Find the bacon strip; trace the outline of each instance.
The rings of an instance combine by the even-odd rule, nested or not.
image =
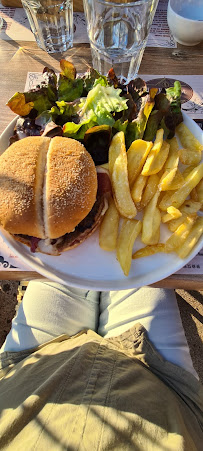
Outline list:
[[[98,191],[97,192],[99,196],[106,195],[112,195],[112,190],[111,181],[109,176],[109,172],[105,169],[101,168],[97,168],[98,189]]]

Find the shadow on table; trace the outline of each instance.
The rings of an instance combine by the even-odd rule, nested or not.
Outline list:
[[[180,311],[182,321],[189,347],[193,363],[202,383],[203,383],[203,362],[201,358],[203,354],[203,296],[202,292],[198,291],[190,290],[187,291],[183,290],[176,290],[177,301]]]

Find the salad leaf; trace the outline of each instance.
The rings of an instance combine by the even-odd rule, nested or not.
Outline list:
[[[35,122],[36,125],[41,127],[41,130],[44,130],[46,126],[52,119],[51,115],[49,110],[47,111],[45,111],[41,113],[41,114],[36,117]]]
[[[138,78],[135,79],[130,81],[127,86],[127,91],[132,97],[135,103],[142,96],[147,94],[147,86],[145,81],[138,77]]]
[[[90,90],[97,84],[102,84],[103,86],[107,86],[108,84],[108,82],[107,77],[103,76],[93,68],[89,68],[87,72],[85,74],[83,78],[84,87],[84,91],[83,94],[87,95]]]
[[[152,141],[154,138],[158,129],[163,116],[161,111],[159,110],[153,110],[148,119],[148,120],[144,134],[144,135],[143,139],[146,141]]]
[[[169,111],[170,107],[170,102],[166,95],[167,94],[163,91],[156,95],[155,100],[155,109],[161,112],[162,114],[163,115],[167,113]]]
[[[65,136],[74,137],[77,139],[83,139],[85,133],[87,129],[96,125],[106,125],[113,126],[115,122],[113,115],[113,113],[119,112],[124,110],[128,108],[126,104],[127,103],[127,99],[120,97],[121,89],[116,89],[112,86],[103,86],[98,84],[91,90],[90,90],[86,98],[81,99],[80,105],[81,109],[79,113],[80,120],[80,124],[73,124],[68,122],[64,125],[63,130]]]
[[[7,104],[14,113],[20,115],[20,116],[24,116],[28,115],[33,108],[34,106],[34,101],[26,102],[25,95],[22,93],[17,92],[8,100]]]
[[[113,68],[111,68],[108,73],[107,77],[110,84],[114,86],[114,88],[118,88],[122,89],[123,87],[123,85],[121,85],[117,77]],[[126,92],[126,87],[125,90]]]
[[[65,76],[61,75],[60,75],[58,83],[58,101],[63,100],[67,102],[70,102],[75,100],[81,96],[83,92],[83,80],[79,78],[74,80],[66,78]]]
[[[11,97],[7,103],[7,104],[14,113],[19,115],[24,116],[28,115],[32,109],[35,109],[37,114],[39,114],[46,110],[50,109],[52,105],[52,103],[49,99],[48,95],[47,88],[41,88],[38,90],[32,91],[24,93],[18,93],[20,92],[15,93],[13,97]]]
[[[93,87],[94,87],[99,84],[103,86],[108,86],[108,82],[106,78],[107,77],[99,77],[99,78],[95,80]]]
[[[120,97],[121,89],[116,89],[112,86],[104,86],[97,84],[88,94],[86,100],[82,106],[81,111],[81,116],[85,116],[91,111],[97,118],[98,125],[106,124],[110,126],[114,124],[114,119],[112,113],[120,112],[128,108],[126,104],[127,103],[127,99]]]
[[[43,71],[43,74],[44,82],[42,82],[40,86],[42,87],[42,86],[47,88],[47,95],[50,101],[55,101],[57,97],[57,77],[54,71],[54,70],[51,69],[47,67],[45,67]]]
[[[52,119],[55,119],[56,120],[58,116],[63,116],[63,122],[65,122],[64,119],[67,118],[72,118],[77,116],[78,112],[80,109],[80,105],[81,99],[77,99],[76,101],[72,102],[66,102],[62,100],[63,101],[56,101],[56,105],[51,108],[50,113],[52,117]]]
[[[147,122],[155,104],[154,98],[158,90],[157,89],[154,89],[150,90],[149,95],[147,95],[143,97],[141,97],[142,104],[138,115],[137,118],[128,124],[126,134],[126,144],[127,148],[129,148],[132,142],[137,139],[142,139],[147,125]]]
[[[160,127],[164,129],[165,137],[169,138],[169,139],[173,137],[175,133],[175,127],[183,120],[181,110],[181,85],[179,81],[175,81],[174,87],[168,88],[163,90],[155,96],[155,109],[150,116],[148,120],[146,130],[144,136],[144,140],[152,140]]]
[[[177,112],[179,113],[181,106],[181,84],[179,81],[175,81],[174,83],[174,87],[167,88],[166,90],[166,94],[167,98],[170,102],[171,109],[173,112]]]
[[[124,133],[125,135],[127,128],[128,124],[128,120],[125,120],[124,123],[121,119],[117,119],[114,124],[113,127],[113,132],[116,132],[114,133],[121,131],[125,132]]]
[[[53,103],[50,99],[48,94],[48,90],[49,89],[41,87],[38,91],[33,91],[26,93],[25,94],[25,98],[26,102],[33,102],[34,106],[33,107],[37,112],[37,114],[43,113],[42,112],[50,109]]]
[[[23,116],[27,116],[33,109],[36,110],[35,116],[40,114],[44,111],[49,110],[57,98],[57,81],[55,73],[52,69],[45,67],[43,72],[43,76],[44,80],[41,84],[36,86],[36,88],[24,93],[17,92],[8,100],[7,104],[14,113]]]
[[[85,118],[82,123],[78,124],[77,124],[73,122],[67,122],[63,127],[63,134],[64,136],[79,140],[83,140],[86,132],[88,129],[96,125],[96,121],[90,118],[91,119]]]
[[[76,69],[74,65],[70,62],[70,61],[63,59],[60,61],[61,75],[69,79],[74,80],[76,77]]]
[[[179,81],[175,81],[174,86],[166,89],[166,97],[165,106],[167,100],[169,104],[168,111],[165,107],[165,111],[161,122],[161,126],[164,130],[166,137],[170,139],[174,136],[175,132],[175,129],[178,124],[182,122],[183,119],[181,109],[181,85]],[[163,111],[163,107],[162,105],[162,109]]]

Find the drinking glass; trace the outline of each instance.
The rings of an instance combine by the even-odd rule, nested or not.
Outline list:
[[[140,65],[147,40],[151,24],[158,4],[158,0],[119,1],[120,0],[83,0],[87,25],[87,29],[90,42],[92,57],[92,63],[94,68],[104,75],[113,67],[117,76],[123,81],[127,82],[131,79],[136,78]]]
[[[73,0],[22,0],[22,4],[25,10],[33,33],[38,46],[49,53],[64,52],[73,46]]]

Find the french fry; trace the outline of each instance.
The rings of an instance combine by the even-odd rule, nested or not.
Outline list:
[[[129,148],[127,152],[128,166],[128,174],[130,187],[132,187],[136,178],[140,173],[148,155],[153,145],[153,143],[138,139],[133,142]]]
[[[183,177],[186,178],[192,171],[196,166],[188,166],[187,169],[186,167],[182,173]]]
[[[179,149],[178,139],[174,137],[170,140],[163,141],[163,129],[158,129],[154,144],[140,139],[133,142],[126,153],[124,132],[119,132],[113,137],[109,151],[109,162],[101,167],[109,169],[112,185],[113,197],[110,201],[109,207],[101,224],[99,236],[99,243],[102,249],[109,251],[116,250],[117,258],[125,275],[128,276],[132,260],[162,252],[176,252],[181,258],[185,258],[191,251],[203,233],[203,218],[196,215],[203,207],[203,162],[200,164],[203,147],[184,124],[180,124],[175,130],[183,148]],[[160,226],[161,222],[167,225],[172,234],[165,243],[159,243],[160,237]],[[141,240],[145,246],[132,254],[134,242],[141,231]],[[143,222],[134,219],[138,211],[143,210]],[[118,235],[120,216],[123,218],[120,232]],[[179,162],[188,166],[183,171]]]
[[[171,215],[167,213],[164,215],[163,215],[161,219],[162,223],[166,223],[172,220],[173,219]]]
[[[161,215],[157,207],[157,203],[159,195],[159,192],[157,191],[149,203],[146,207],[144,211],[143,218],[142,237],[141,238],[143,243],[146,244],[153,244],[149,242],[151,241],[150,240],[160,225],[161,219]]]
[[[170,170],[164,171],[164,172],[161,178],[159,183],[158,188],[161,191],[167,191],[176,174],[177,170],[177,168],[176,167]]]
[[[114,200],[117,208],[121,216],[131,219],[135,217],[137,213],[137,210],[131,196],[128,178],[127,163],[127,156],[125,148],[122,145],[120,148],[120,153],[117,157],[114,163],[112,174],[112,184]]]
[[[203,152],[203,145],[199,142],[188,128],[182,121],[176,128],[176,133],[184,149],[185,148],[194,149],[201,152],[202,150]]]
[[[165,140],[162,145],[161,149],[159,153],[153,157],[154,156],[150,154],[149,157],[149,161],[147,158],[147,160],[142,171],[142,174],[146,176],[146,175],[150,175],[158,173],[163,167],[168,155],[169,151],[169,145]]]
[[[177,208],[179,208],[183,203],[186,199],[194,187],[196,187],[202,178],[203,176],[203,161],[201,164],[192,170],[190,174],[186,177],[185,181],[181,188],[176,191],[171,197],[171,205]]]
[[[149,239],[147,244],[150,245],[157,245],[159,243],[160,237],[160,225],[154,232],[150,239]],[[161,223],[161,216],[159,216],[159,219]]]
[[[180,211],[182,214],[181,218],[173,219],[169,222],[168,227],[171,232],[173,232],[184,222],[188,215],[196,218],[197,214],[201,207],[201,203],[199,202],[194,202],[194,201],[190,199],[191,200],[186,200],[182,206],[180,207]]]
[[[140,210],[144,209],[148,204],[154,195],[156,193],[159,181],[159,176],[156,174],[152,174],[154,175],[149,176],[147,182],[147,184],[144,190],[141,200],[140,204],[139,209]]]
[[[190,194],[190,198],[194,201],[198,202],[198,198],[197,187],[193,188],[193,189]]]
[[[175,190],[174,191],[182,187],[182,186],[184,182],[185,181],[183,176],[178,168],[177,167],[175,175],[172,180],[171,183],[168,184],[167,190],[171,191]]]
[[[171,169],[175,167],[177,167],[179,160],[179,145],[176,137],[174,137],[166,141],[170,144],[170,149],[168,158],[165,165],[165,170],[167,169]]]
[[[167,159],[164,165],[164,172],[160,180],[159,187],[160,191],[166,191],[174,178],[175,177],[179,161],[179,148],[178,143],[176,138],[175,137],[168,141],[170,145],[168,158]]]
[[[119,214],[114,202],[115,201],[111,198],[109,201],[109,205],[108,209],[105,214],[104,217],[100,226],[99,235],[99,244],[102,249],[108,251],[112,251],[116,249],[117,238],[118,234],[119,220]]]
[[[109,163],[108,161],[109,171],[110,177],[112,177],[113,168],[117,157],[118,157],[121,151],[121,149],[124,151],[126,151],[125,144],[125,137],[123,131],[116,133],[112,139],[109,149]]]
[[[162,130],[161,128],[157,133],[156,139],[154,145],[151,150],[144,165],[142,172],[143,173],[141,174],[146,176],[158,173],[161,170],[165,163],[167,159],[169,151],[170,145],[166,141],[162,141],[163,137]],[[161,141],[162,143],[161,147],[160,148]]]
[[[132,251],[134,243],[140,232],[142,227],[142,225],[141,221],[139,221],[132,219],[130,220],[124,219],[118,239],[117,244],[117,258],[126,277],[127,276],[128,276],[130,270],[132,259]]]
[[[142,197],[142,193],[147,183],[147,181],[148,177],[146,177],[140,174],[136,179],[134,183],[132,188],[131,193],[132,198],[135,203],[135,204],[140,202]]]
[[[198,200],[202,205],[203,203],[203,178],[196,187],[196,191],[198,196]]]
[[[185,220],[175,231],[168,239],[165,244],[165,249],[168,254],[168,252],[172,252],[175,250],[183,244],[191,229],[195,221],[195,218],[191,217],[187,217]]]
[[[190,253],[195,245],[198,241],[201,236],[202,236],[203,232],[203,217],[198,217],[196,221],[186,239],[182,245],[176,250],[176,252],[179,256],[179,257],[183,259],[187,257]]]
[[[194,214],[198,212],[199,209],[200,211],[201,206],[201,202],[197,202],[190,199],[189,199],[185,201],[180,208],[180,212],[181,210],[182,214],[185,213],[188,215]]]
[[[159,204],[159,206],[160,210],[165,211],[167,211],[167,208],[171,206],[172,205],[171,198],[172,194],[176,192],[174,191],[170,192],[169,190],[169,192],[165,192]]]
[[[163,143],[163,139],[164,131],[163,129],[159,129],[156,134],[156,138],[153,145],[151,149],[144,165],[143,170],[146,169],[147,170],[149,168],[150,164],[150,162],[152,162],[155,157],[160,151]],[[149,174],[142,174],[145,175],[151,175]],[[145,168],[145,164],[146,166],[146,168]],[[147,163],[147,166],[146,164]]]
[[[156,253],[165,252],[165,244],[163,243],[159,243],[155,245],[149,245],[145,247],[140,249],[137,251],[132,255],[132,259],[136,259],[140,258],[145,257],[156,254]]]
[[[169,213],[172,217],[173,218],[178,218],[182,216],[182,215],[181,211],[172,206],[171,206],[167,208],[168,215]]]
[[[199,164],[201,160],[201,151],[197,149],[189,148],[181,148],[179,151],[179,155],[181,163],[185,165],[193,165],[195,166]]]
[[[163,216],[162,217],[162,222],[164,223],[168,222],[173,219],[175,219],[181,217],[182,215],[181,211],[177,209],[176,208],[171,206],[167,208],[167,214]]]
[[[185,213],[184,212],[180,218],[173,219],[167,224],[168,228],[172,233],[176,231],[181,224],[183,224],[188,217],[191,218],[193,218],[195,220],[197,216],[197,214],[188,215]]]

